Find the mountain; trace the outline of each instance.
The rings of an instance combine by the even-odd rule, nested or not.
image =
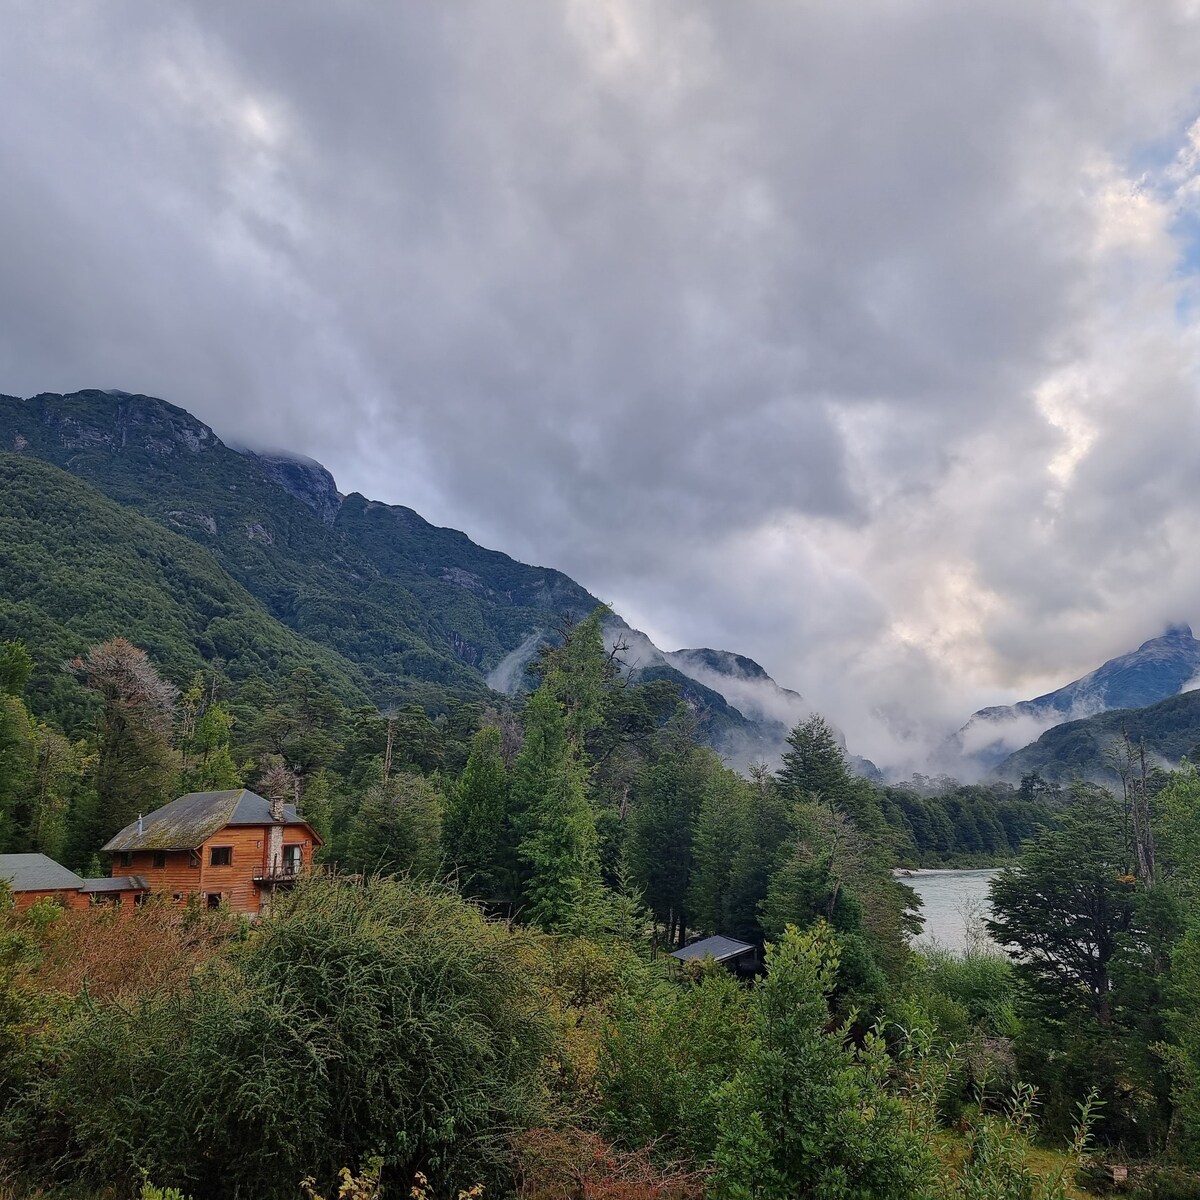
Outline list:
[[[1141,708],[1112,710],[1092,717],[1062,723],[1050,729],[1034,742],[1010,755],[997,767],[995,773],[1002,778],[1015,781],[1028,772],[1036,771],[1048,780],[1065,783],[1079,776],[1113,785],[1116,777],[1107,765],[1107,752],[1127,734],[1135,745],[1144,741],[1150,765],[1164,765],[1175,769],[1184,755],[1193,761],[1200,760],[1200,691],[1189,691]]]
[[[92,644],[120,635],[145,648],[174,679],[182,682],[214,659],[221,659],[234,680],[253,675],[278,682],[298,666],[309,665],[319,672],[347,704],[366,702],[362,681],[352,664],[279,623],[205,551],[190,540],[105,497],[94,488],[51,465],[19,454],[0,453],[0,639],[22,639],[37,653],[36,696],[70,730],[85,718],[86,693],[71,686],[58,664],[82,653]]]
[[[1143,643],[1137,650],[1110,660],[1089,674],[1051,693],[1010,706],[990,707],[977,711],[952,739],[951,758],[965,759],[984,771],[995,767],[1017,750],[1030,744],[1048,729],[1114,710],[1142,708],[1177,695],[1200,674],[1200,643],[1186,624],[1169,627],[1163,635]]]
[[[156,397],[87,389],[69,394],[46,393],[26,399],[0,395],[0,449],[21,460],[40,459],[84,481],[124,508],[189,541],[261,605],[265,617],[334,657],[329,661],[381,706],[414,702],[437,705],[447,695],[484,701],[493,690],[511,694],[526,684],[526,667],[558,629],[594,610],[599,600],[560,571],[526,564],[475,544],[462,532],[433,526],[412,509],[340,492],[331,474],[320,464],[297,455],[233,448],[191,414]],[[608,637],[630,640],[631,669],[641,678],[671,678],[697,714],[702,736],[732,762],[778,758],[787,729],[811,710],[798,694],[780,687],[753,661],[722,650],[690,650],[664,653],[614,615],[608,623]]]

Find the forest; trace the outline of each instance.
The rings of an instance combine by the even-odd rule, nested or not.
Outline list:
[[[244,661],[214,656],[177,679],[132,639],[110,638],[63,662],[56,646],[10,640],[0,647],[0,852],[39,851],[89,875],[108,871],[97,851],[116,830],[183,792],[238,787],[284,791],[324,840],[321,869],[260,921],[153,902],[120,919],[110,910],[62,911],[47,903],[20,912],[0,893],[0,1195],[258,1197],[317,1195],[732,1198],[1069,1197],[1095,1194],[1112,1164],[1129,1167],[1131,1195],[1200,1197],[1200,920],[1200,774],[1145,770],[1132,745],[1112,787],[1051,784],[1031,772],[1017,786],[924,779],[885,787],[852,775],[835,733],[816,715],[794,728],[780,768],[734,772],[697,740],[694,713],[671,680],[632,681],[602,637],[603,608],[562,630],[534,664],[522,698],[432,696],[380,712],[296,643]],[[921,907],[896,867],[998,865],[991,920],[964,955],[913,946]],[[739,979],[711,962],[681,967],[668,951],[714,933],[762,947],[766,969]]]

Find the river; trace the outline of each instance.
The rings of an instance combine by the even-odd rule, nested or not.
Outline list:
[[[901,881],[911,886],[923,901],[924,931],[914,944],[919,947],[934,942],[959,954],[967,949],[972,929],[979,929],[981,921],[990,915],[988,887],[998,870],[989,868],[966,870],[923,870],[900,874]]]

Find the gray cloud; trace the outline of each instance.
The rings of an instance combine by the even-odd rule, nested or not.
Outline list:
[[[665,645],[723,645],[751,655],[834,717],[862,753],[899,763],[972,709],[1066,680],[1197,610],[1197,354],[1187,227],[1200,195],[1194,139],[1200,21],[1192,4],[1106,0],[1003,4],[626,0],[248,5],[228,0],[54,4],[0,0],[0,238],[0,388],[13,393],[96,385],[156,393],[190,408],[230,439],[306,452],[332,468],[341,487],[404,503],[516,555],[565,568]]]

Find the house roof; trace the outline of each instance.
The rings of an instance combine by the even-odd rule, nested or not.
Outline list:
[[[41,853],[16,853],[12,854],[0,854],[0,879],[8,882],[14,892],[65,890],[78,890],[84,881],[73,872]]]
[[[134,890],[141,891],[146,891],[150,890],[149,882],[143,876],[119,876],[121,877],[84,879],[80,890],[86,894],[121,892]]]
[[[276,824],[270,814],[270,805],[266,799],[247,789],[189,793],[129,824],[101,848],[105,853],[145,849],[162,850],[196,849],[215,833],[228,826],[268,826]],[[283,825],[311,827],[297,815],[294,805],[285,805]]]
[[[671,956],[683,962],[706,959],[710,957],[720,963],[754,950],[754,946],[737,940],[717,935],[694,942],[676,951],[672,952]]]

